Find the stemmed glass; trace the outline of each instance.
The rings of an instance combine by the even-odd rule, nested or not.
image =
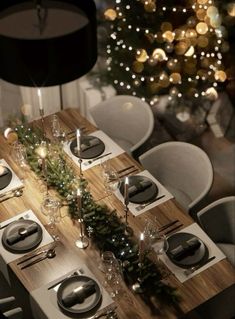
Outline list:
[[[51,124],[51,126],[52,134],[56,141],[63,141],[63,140],[65,137],[65,132],[62,131],[58,117],[55,113],[52,117]]]
[[[26,172],[28,168],[27,161],[27,154],[25,146],[16,141],[13,145],[11,154],[14,160],[17,164],[22,170],[22,173],[19,173],[19,176],[22,182],[24,182],[25,176],[25,172]]]
[[[157,233],[155,237],[153,243],[153,248],[156,253],[158,257],[158,262],[159,260],[160,255],[162,255],[168,250],[169,246],[167,239],[167,237],[165,235]]]
[[[117,190],[119,186],[120,180],[117,171],[113,169],[110,165],[109,161],[104,161],[103,163],[102,161],[100,165],[101,169],[101,174],[104,180],[104,185],[107,193],[110,194],[111,194]]]
[[[53,238],[55,241],[59,241],[60,240],[56,230],[55,224],[60,222],[61,218],[60,209],[60,203],[57,199],[53,198],[48,195],[49,196],[46,196],[41,206],[41,210],[44,215],[47,216],[49,221],[48,224],[50,226],[51,234]]]
[[[101,255],[101,263],[99,267],[100,270],[104,273],[105,273],[105,280],[104,284],[105,286],[109,285],[112,289],[111,293],[111,297],[116,297],[119,293],[121,288],[120,283],[121,285],[122,276],[122,272],[120,264],[118,260],[115,256],[111,251],[104,251]]]

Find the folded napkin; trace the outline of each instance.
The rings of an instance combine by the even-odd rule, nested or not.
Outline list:
[[[131,197],[135,195],[140,192],[144,191],[145,190],[151,186],[152,186],[152,182],[148,180],[146,181],[141,181],[137,183],[139,184],[134,185],[129,187],[128,191],[129,195],[129,197]]]
[[[194,237],[181,244],[175,248],[169,251],[168,252],[169,255],[176,260],[179,261],[188,256],[193,255],[194,252],[200,247],[201,243],[196,237]]]
[[[81,145],[81,151],[85,151],[91,148],[100,144],[100,140],[97,138],[92,138],[94,139],[86,140],[84,144],[83,142]]]
[[[94,282],[93,280],[89,280],[89,281],[80,286],[79,286],[76,288],[70,293],[62,298],[62,301],[65,307],[71,307],[78,303],[83,303],[85,299],[91,295],[96,291]]]
[[[2,177],[8,173],[8,169],[5,167],[0,165],[0,177]]]
[[[38,231],[38,225],[35,223],[34,223],[27,227],[23,227],[25,228],[25,232],[22,234],[19,233],[19,230],[18,230],[9,236],[6,241],[10,245],[12,245],[18,242],[35,233]]]

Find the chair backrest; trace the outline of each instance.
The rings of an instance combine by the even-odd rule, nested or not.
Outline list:
[[[202,209],[197,214],[198,220],[202,227],[211,239],[216,242],[222,243],[226,243],[235,244],[235,196],[228,196],[215,201]]]
[[[205,152],[201,149],[193,144],[182,142],[167,142],[154,147],[139,157],[141,164],[152,174],[168,189],[172,192],[178,202],[188,211],[195,205],[207,194],[211,187],[213,180],[213,169],[210,160]],[[189,199],[187,205],[180,194],[184,194]]]
[[[91,115],[97,127],[102,130],[113,139],[128,152],[131,153],[144,143],[152,133],[154,125],[154,117],[151,109],[148,104],[137,97],[126,95],[118,95],[104,101],[93,106],[89,109]]]

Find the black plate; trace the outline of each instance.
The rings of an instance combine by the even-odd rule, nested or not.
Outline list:
[[[5,249],[13,253],[15,253],[19,254],[28,252],[32,250],[38,246],[41,243],[42,239],[42,230],[41,226],[34,221],[32,220],[28,220],[20,219],[9,224],[5,229],[2,236],[2,243]],[[9,245],[7,241],[8,236],[12,235],[20,229],[25,227],[29,227],[30,225],[35,223],[38,225],[38,231],[33,234],[32,234],[12,245]]]
[[[1,190],[7,187],[10,183],[12,179],[12,174],[11,169],[10,171],[7,167],[3,167],[7,170],[7,173],[2,176],[0,176],[0,190]]]
[[[105,148],[105,144],[98,138],[96,136],[92,136],[91,135],[87,136],[82,136],[81,139],[81,144],[89,144],[89,140],[95,139],[94,138],[99,140],[99,144],[96,145],[86,150],[81,152],[81,158],[86,159],[91,159],[96,157],[100,155],[104,152]],[[77,157],[78,157],[78,153],[75,151],[75,147],[77,147],[77,139],[74,139],[71,143],[70,145],[70,149],[73,155]]]
[[[168,241],[169,247],[166,253],[169,258],[172,262],[173,263],[180,267],[184,268],[188,268],[199,264],[202,263],[208,258],[209,254],[207,246],[206,246],[202,240],[193,234],[181,232],[172,235],[168,237]],[[201,244],[199,248],[195,250],[195,251],[192,255],[188,255],[188,256],[180,260],[178,260],[174,259],[172,255],[170,253],[171,250],[182,244],[193,237],[196,237]]]
[[[97,282],[93,279],[84,275],[74,275],[64,280],[60,286],[57,292],[57,301],[59,306],[65,313],[70,314],[82,314],[87,313],[95,309],[100,303],[102,295],[101,292],[100,288]],[[78,303],[71,307],[68,307],[64,306],[63,301],[63,297],[67,294],[71,293],[75,288],[91,280],[94,282],[95,288],[95,293],[89,296],[85,299],[83,303]]]
[[[158,188],[154,182],[152,182],[152,180],[147,177],[139,175],[135,175],[137,176],[129,176],[129,186],[131,186],[136,185],[142,181],[149,181],[153,184],[144,190],[130,197],[129,196],[129,201],[133,203],[140,204],[148,202],[156,197],[158,193]],[[120,183],[120,186],[119,190],[123,197],[124,195],[124,180]]]

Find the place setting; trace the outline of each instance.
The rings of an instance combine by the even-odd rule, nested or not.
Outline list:
[[[97,319],[101,317],[112,318],[117,318],[115,315],[115,305],[112,299],[106,290],[95,277],[86,265],[81,265],[81,266],[67,273],[55,280],[31,292],[30,300],[32,308],[38,313],[36,319],[46,318],[45,316],[50,319],[71,318],[88,318]],[[41,311],[37,311],[39,307]]]
[[[174,197],[146,170],[121,179],[119,186],[119,188],[115,193],[119,200],[123,201],[125,196],[125,185],[127,182],[128,192],[128,208],[133,215],[137,216],[150,209]]]
[[[197,223],[193,223],[193,224],[178,231],[170,234],[166,236],[168,245],[168,248],[165,254],[160,256],[161,260],[176,277],[182,283],[216,263],[221,260],[225,258],[225,256],[222,252],[207,235],[200,227]],[[154,245],[153,247],[154,251],[155,249]]]
[[[19,197],[23,194],[23,190],[22,189],[24,186],[22,182],[21,181],[8,164],[4,159],[0,159],[0,203],[10,198],[15,197]]]
[[[7,268],[7,264],[8,264],[22,257],[38,248],[42,247],[46,245],[55,242],[51,236],[32,211],[28,210],[1,223],[0,228],[0,249],[1,247],[0,264],[1,268],[3,271],[6,278],[9,279]]]
[[[99,130],[92,133],[88,135],[83,135],[78,129],[77,131],[76,137],[71,141],[64,143],[63,149],[75,163],[79,166],[82,171],[90,168],[94,166],[99,164],[101,160],[109,159],[117,156],[125,152],[120,146],[119,146],[109,137],[103,132]]]

